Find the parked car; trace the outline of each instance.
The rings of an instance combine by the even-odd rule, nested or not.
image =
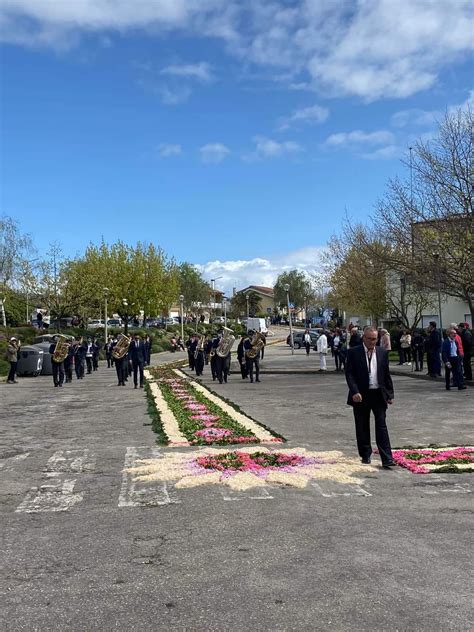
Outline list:
[[[299,350],[304,344],[304,332],[300,331],[296,331],[298,332],[293,332],[294,348]],[[310,330],[311,342],[311,347],[316,351],[316,344],[322,330]],[[291,346],[290,335],[288,335],[286,343]]]
[[[123,324],[121,319],[113,318],[111,318],[107,320],[107,323],[108,327],[114,327],[119,328],[123,327]]]
[[[105,326],[105,320],[101,319],[91,319],[93,320],[89,320],[87,327],[89,329],[95,329],[104,328]]]

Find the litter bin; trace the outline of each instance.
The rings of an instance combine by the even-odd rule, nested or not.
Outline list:
[[[41,374],[43,364],[44,351],[36,346],[24,346],[20,348],[18,356],[17,374],[20,376],[37,376]]]
[[[52,375],[52,363],[51,356],[49,350],[51,343],[49,342],[44,342],[33,345],[34,347],[43,351],[43,361],[42,366],[41,375]]]

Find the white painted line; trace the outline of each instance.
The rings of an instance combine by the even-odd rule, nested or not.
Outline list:
[[[39,488],[32,488],[15,511],[19,513],[33,513],[52,512],[67,511],[76,504],[83,500],[83,493],[72,493],[77,479],[67,479],[62,482],[57,478],[55,484],[49,484],[43,485]]]
[[[95,456],[91,456],[89,449],[75,449],[73,450],[57,450],[50,459],[49,459],[45,468],[45,472],[91,472],[95,471]]]
[[[159,481],[155,483],[141,483],[133,480],[133,476],[125,470],[138,465],[137,461],[143,459],[160,458],[161,456],[159,448],[153,448],[145,447],[141,448],[133,447],[127,447],[122,475],[122,479],[121,488],[118,501],[118,507],[157,506],[173,504],[179,504],[180,502],[177,498],[176,492],[170,492],[166,481]]]
[[[246,492],[232,490],[225,486],[224,485],[221,489],[222,498],[226,501],[254,500],[270,500],[274,498],[270,493],[267,488],[263,487],[259,487],[254,489],[251,489]]]
[[[357,484],[352,485],[348,484],[337,483],[333,481],[321,481],[322,485],[311,479],[310,485],[316,489],[324,498],[332,498],[340,496],[359,496],[370,497],[373,495]]]
[[[26,453],[19,454],[11,457],[8,457],[1,462],[0,463],[0,470],[12,470],[15,464],[24,460],[28,457],[30,453],[26,451]]]

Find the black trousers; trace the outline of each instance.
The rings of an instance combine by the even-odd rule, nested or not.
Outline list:
[[[246,366],[248,374],[250,378],[250,382],[254,382],[254,366],[255,368],[255,376],[257,381],[259,381],[259,375],[260,371],[259,362],[259,358],[257,357],[252,359],[250,358],[246,358]]]
[[[415,348],[413,349],[413,353],[415,364],[415,370],[418,371],[422,371],[423,369],[424,357],[424,352],[423,348]]]
[[[212,378],[214,381],[217,377],[217,357],[218,357],[216,353],[214,353],[210,360]]]
[[[92,371],[92,357],[86,357],[87,372],[89,375]]]
[[[75,370],[77,379],[79,379],[83,378],[84,374],[84,359],[80,359],[76,357],[75,360]]]
[[[472,373],[471,358],[471,354],[465,354],[463,360],[464,378],[469,381],[472,381]]]
[[[361,403],[354,404],[353,408],[355,423],[357,443],[360,457],[363,459],[369,458],[372,452],[370,426],[370,415],[372,411],[375,419],[375,433],[377,446],[381,457],[382,463],[386,463],[392,460],[392,455],[390,441],[386,421],[386,413],[387,405],[384,400],[380,389],[368,390]]]
[[[63,362],[58,363],[53,361],[52,362],[52,368],[54,385],[56,386],[60,384],[62,385],[64,381],[64,377],[65,375],[64,370],[64,366]]]
[[[403,360],[405,363],[410,362],[411,362],[411,348],[407,347],[402,349],[403,353]]]
[[[310,353],[310,344],[309,342],[305,342],[307,343],[303,343],[305,344],[306,354],[309,355]]]
[[[439,352],[427,351],[427,357],[428,371],[429,375],[437,376],[441,376],[441,360]]]
[[[341,367],[342,363],[340,353],[338,348],[334,348],[333,351],[334,355],[335,363],[336,370],[339,370]]]
[[[200,351],[199,351],[194,361],[195,363],[195,371],[197,376],[198,376],[202,375],[204,367],[204,361],[205,363],[204,357],[204,353]]]
[[[248,377],[248,373],[245,359],[241,359],[243,358],[239,359],[240,368],[242,379],[246,379]]]
[[[10,368],[8,376],[8,381],[14,381],[17,369],[17,362],[10,362]]]
[[[72,380],[72,376],[73,368],[72,359],[67,357],[64,363],[65,381],[67,382],[71,382]]]
[[[112,358],[110,354],[106,354],[107,366],[109,368],[111,367],[112,363]]]
[[[461,365],[461,361],[459,355],[454,357],[449,357],[449,363],[451,364],[451,368],[448,368],[445,364],[445,378],[446,388],[450,387],[451,374],[452,374],[453,384],[455,387],[459,387],[463,386],[463,377]]]
[[[98,355],[94,355],[92,359],[93,370],[96,371],[97,371],[99,364],[99,357]]]
[[[144,362],[136,362],[132,361],[133,367],[133,373],[134,385],[137,386],[138,384],[138,373],[139,375],[140,383],[140,387],[142,387],[144,382]]]
[[[228,376],[230,367],[230,356],[222,358],[216,354],[216,361],[217,377],[220,383],[224,382],[227,383]]]
[[[195,365],[194,353],[190,353],[188,350],[188,358],[189,368],[194,371]]]
[[[117,376],[119,386],[120,385],[125,385],[125,380],[127,369],[127,363],[124,357],[120,359],[116,359],[114,360]]]

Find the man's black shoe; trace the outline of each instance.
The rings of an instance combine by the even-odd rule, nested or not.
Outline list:
[[[391,467],[396,466],[396,463],[393,461],[389,461],[387,462],[382,464],[382,467],[387,469]]]
[[[447,389],[445,390],[451,390],[451,387],[449,386],[444,387]]]
[[[369,464],[371,463],[371,459],[370,457],[368,458],[362,458],[361,461],[362,464]]]
[[[459,385],[458,390],[465,390],[468,388],[465,386],[460,386]]]
[[[256,382],[260,382],[260,379],[256,379]]]

